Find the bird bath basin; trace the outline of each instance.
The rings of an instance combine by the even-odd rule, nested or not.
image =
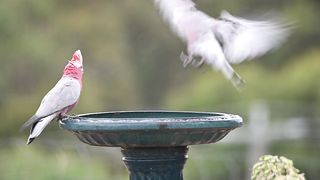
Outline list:
[[[130,174],[130,180],[183,180],[182,170],[187,158],[188,145],[207,144],[217,142],[227,135],[230,131],[242,125],[242,119],[240,116],[221,113],[193,112],[154,111],[127,111],[125,112],[107,112],[86,114],[68,117],[60,121],[60,126],[65,129],[72,132],[83,142],[89,145],[111,147],[120,147],[123,155],[123,160]]]

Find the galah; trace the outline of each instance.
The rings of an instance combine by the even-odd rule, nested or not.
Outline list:
[[[257,21],[248,20],[230,15],[227,11],[222,11],[219,18],[216,19],[196,9],[195,4],[190,0],[154,0],[155,4],[160,10],[163,16],[164,20],[168,22],[171,28],[187,45],[187,55],[182,52],[180,57],[185,66],[191,63],[196,66],[200,66],[204,62],[216,70],[222,72],[225,77],[230,80],[235,87],[239,87],[244,84],[244,80],[236,73],[229,63],[240,63],[246,60],[262,55],[272,49],[279,46],[289,35],[290,27],[289,23],[281,23],[275,20]],[[198,63],[196,57],[200,60]]]
[[[77,50],[73,55],[71,59],[65,67],[61,78],[53,88],[44,96],[38,109],[34,115],[26,122],[21,126],[21,131],[31,125],[30,135],[26,144],[30,144],[35,138],[39,136],[44,129],[52,120],[56,118],[60,119],[66,116],[67,111],[68,112],[75,106],[79,99],[82,87],[83,65],[83,60],[82,55],[80,50]]]

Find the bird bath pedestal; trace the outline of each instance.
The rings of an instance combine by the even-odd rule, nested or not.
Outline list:
[[[74,133],[81,141],[90,145],[109,147],[121,147],[121,151],[123,155],[123,160],[129,172],[130,180],[183,180],[183,175],[182,171],[187,158],[188,145],[192,145],[214,143],[222,139],[232,130],[242,125],[242,120],[241,116],[219,113],[189,112],[148,111],[134,111],[130,112],[117,112],[95,113],[87,114],[65,118],[60,123],[61,127]]]

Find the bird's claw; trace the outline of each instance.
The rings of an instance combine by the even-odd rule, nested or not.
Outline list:
[[[199,61],[197,58],[193,58],[193,56],[191,55],[187,55],[183,52],[181,52],[180,57],[180,58],[183,63],[183,67],[187,67],[190,64],[195,67],[198,68],[200,68],[204,63],[204,58],[201,58]]]
[[[63,115],[59,115],[58,119],[56,120],[61,121],[62,121],[62,120],[71,118],[77,116],[75,114],[67,115],[69,114],[65,114]]]
[[[194,59],[192,61],[192,65],[197,68],[203,67],[201,66],[204,64],[204,60],[202,57],[200,60]]]
[[[180,59],[183,63],[183,67],[187,67],[191,62],[192,64],[192,57],[187,55],[183,52],[181,52],[180,57]]]

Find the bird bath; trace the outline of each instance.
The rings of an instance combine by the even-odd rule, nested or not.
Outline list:
[[[207,144],[216,142],[222,139],[232,130],[242,125],[242,119],[240,116],[221,113],[193,112],[152,111],[128,111],[124,112],[107,112],[86,114],[68,117],[60,121],[60,126],[65,129],[72,132],[83,142],[90,145],[109,147],[121,147],[121,151],[123,155],[123,160],[129,172],[130,180],[183,180],[183,175],[182,171],[187,158],[188,145]]]

